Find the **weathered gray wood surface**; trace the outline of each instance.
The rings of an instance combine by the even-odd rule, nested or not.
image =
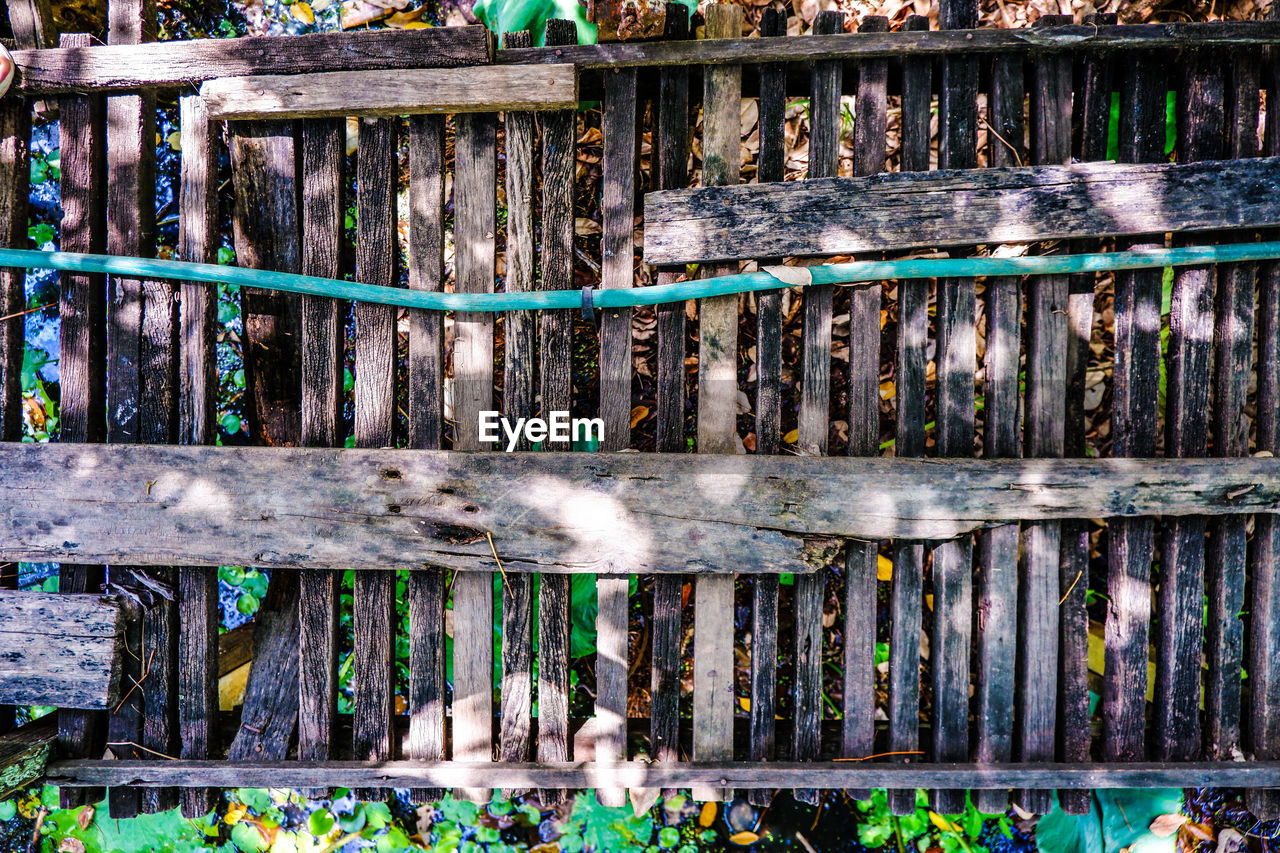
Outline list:
[[[506,788],[596,788],[609,785],[643,788],[718,786],[744,789],[801,787],[914,789],[941,785],[954,788],[999,789],[1019,785],[1048,788],[1207,787],[1263,787],[1280,785],[1280,762],[1097,763],[1081,764],[885,764],[837,761],[756,763],[736,762],[647,763],[638,761],[603,767],[593,762],[525,764],[478,762],[279,762],[194,762],[60,761],[48,766],[48,782],[68,786],[127,784],[140,786],[201,785],[297,788],[366,784],[388,787],[487,785]]]
[[[1265,226],[1280,224],[1280,201],[1273,190],[1280,173],[1280,158],[1173,165],[1099,163],[975,170],[945,170],[929,174],[893,173],[864,177],[662,191],[645,196],[645,262],[662,264],[772,256],[805,256],[926,247]]]
[[[0,611],[6,615],[0,627],[0,702],[21,705],[55,705],[66,708],[103,709],[115,703],[120,691],[120,658],[122,654],[125,613],[121,602],[111,597],[20,591],[0,591]]]
[[[205,83],[200,90],[212,119],[291,118],[301,117],[386,116],[437,113],[467,113],[512,110],[552,110],[577,108],[577,72],[570,66],[551,67],[483,67],[403,70],[391,75],[378,71],[341,71],[283,76],[222,77]]]
[[[1227,465],[1208,459],[933,460],[622,454],[500,454],[394,450],[2,444],[0,560],[108,562],[124,556],[136,564],[250,564],[306,568],[415,568],[427,563],[464,570],[496,570],[487,536],[491,533],[506,571],[600,572],[709,572],[722,568],[726,546],[734,548],[737,572],[803,571],[830,554],[829,537],[946,539],[995,521],[1280,512],[1280,459],[1248,457]],[[857,513],[849,513],[847,495],[859,494]]]
[[[1061,49],[1130,50],[1184,47],[1194,43],[1219,46],[1275,44],[1280,38],[1280,22],[1172,23],[1114,26],[1075,25],[1041,30],[988,28],[970,30],[875,33],[849,33],[786,39],[772,44],[768,39],[749,38],[704,40],[690,43],[652,41],[504,51],[494,59],[498,64],[571,63],[583,68],[608,68],[618,66],[666,66],[809,61],[840,58],[852,60],[881,57],[927,57],[954,53],[977,54]]]
[[[451,67],[488,63],[492,57],[492,41],[484,26],[315,34],[286,37],[256,37],[159,42],[141,45],[115,45],[14,51],[18,74],[14,90],[27,94],[138,89],[148,87],[182,87],[219,77],[267,74],[286,75],[318,70],[384,70],[420,67]]]
[[[49,715],[0,736],[0,797],[7,797],[10,793],[31,783],[43,775],[54,744],[58,736],[57,715]]]

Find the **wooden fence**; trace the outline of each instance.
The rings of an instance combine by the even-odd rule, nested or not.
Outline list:
[[[1181,269],[1172,277],[1168,332],[1161,332],[1162,272],[901,281],[718,297],[655,309],[655,359],[635,364],[632,310],[604,310],[597,332],[568,312],[451,315],[354,305],[354,450],[341,450],[347,306],[324,298],[243,292],[244,403],[257,449],[215,448],[217,299],[211,286],[62,275],[60,445],[0,447],[3,559],[61,561],[61,594],[118,593],[143,605],[120,666],[123,698],[108,711],[63,708],[58,717],[59,758],[46,771],[70,803],[109,787],[113,817],[172,806],[203,814],[220,786],[412,788],[416,796],[538,789],[544,802],[584,786],[612,805],[682,786],[704,799],[822,789],[890,787],[895,811],[914,811],[914,788],[931,786],[938,811],[961,811],[969,787],[981,807],[1046,810],[1053,787],[1068,811],[1086,810],[1091,786],[1280,786],[1280,462],[1280,267],[1270,262]],[[176,89],[181,97],[181,259],[211,262],[218,247],[219,148],[227,140],[238,264],[424,290],[579,289],[597,265],[602,288],[635,286],[637,213],[645,212],[644,253],[657,284],[791,258],[1038,241],[1036,252],[1247,239],[1280,224],[1279,22],[1116,26],[1114,16],[1020,30],[976,29],[976,5],[943,2],[942,31],[869,17],[851,34],[838,13],[820,13],[812,36],[785,37],[785,16],[766,9],[759,38],[743,39],[740,7],[709,6],[702,41],[673,5],[663,41],[577,46],[572,24],[550,21],[543,48],[517,32],[496,52],[481,28],[145,45],[154,10],[142,0],[112,0],[111,45],[19,43],[17,94],[0,102],[0,235],[24,246],[31,99],[58,104],[64,251],[153,252],[153,93]],[[218,713],[217,565],[272,565],[280,580],[256,617],[254,661],[239,717]],[[511,418],[569,409],[603,419],[602,453],[565,455],[480,453],[479,413],[492,408]],[[569,574],[595,573],[598,607],[592,718],[570,719]],[[1086,459],[1085,394],[1097,294],[1113,297],[1110,460]],[[576,104],[600,99],[601,233],[597,257],[575,239]],[[337,714],[340,570],[355,568],[352,715]],[[20,439],[21,318],[3,320],[3,439]],[[1091,715],[1086,592],[1101,569],[1108,592],[1100,705]],[[783,184],[787,103],[808,98],[808,180]],[[395,713],[396,574],[408,568],[408,712]],[[657,454],[628,455],[639,373],[654,377]],[[742,185],[743,98],[759,112],[755,183]],[[629,646],[630,575],[646,577],[645,650]],[[572,353],[587,345],[598,399],[576,409]],[[877,624],[888,630],[887,720],[877,721]],[[650,667],[648,720],[630,716],[629,671]],[[803,335],[794,359],[783,358],[784,307],[799,305]],[[25,308],[21,274],[3,272],[3,316]],[[876,605],[881,553],[893,563],[887,627]],[[852,94],[852,176],[841,176],[844,109]],[[1177,165],[1165,164],[1167,93],[1174,93]],[[824,696],[824,645],[843,669],[835,694]],[[358,117],[356,174],[346,175],[347,116]],[[345,233],[343,191],[355,177],[355,242]],[[895,174],[887,174],[889,110],[899,111]],[[1106,160],[1113,96],[1119,165],[1080,165]],[[1091,519],[1106,519],[1102,559],[1091,560]],[[778,648],[790,646],[788,694],[779,697]],[[894,460],[881,458],[881,418],[894,425]],[[833,347],[846,350],[847,376],[833,383]],[[750,624],[735,624],[736,595],[749,598]],[[1272,815],[1280,805],[1259,789],[1250,804]],[[886,368],[896,382],[892,407],[881,406]],[[754,315],[754,340],[740,339],[741,312]],[[452,682],[445,683],[445,633],[452,635]],[[639,171],[636,154],[647,135],[650,172]]]

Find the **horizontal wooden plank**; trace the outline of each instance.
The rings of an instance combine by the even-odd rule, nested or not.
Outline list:
[[[72,787],[109,785],[316,788],[344,786],[391,787],[595,788],[617,786],[631,788],[682,788],[702,786],[743,789],[817,787],[829,789],[868,788],[1011,788],[1250,787],[1280,786],[1280,762],[1106,763],[1074,764],[884,764],[850,761],[778,762],[693,762],[667,763],[627,762],[605,766],[592,762],[544,764],[428,761],[347,762],[77,761],[55,762],[48,767],[48,782]]]
[[[1280,172],[1280,158],[1170,165],[1098,163],[906,173],[652,192],[645,196],[645,262],[667,264],[773,256],[811,256],[898,249],[1268,226],[1280,223],[1280,197],[1273,191]]]
[[[835,537],[946,539],[991,523],[1100,517],[1210,515],[1280,511],[1280,458],[951,460],[576,453],[515,454],[386,449],[258,448],[3,443],[0,454],[0,560],[379,569],[443,566],[460,570],[496,571],[495,548],[506,571],[621,573],[700,573],[720,570],[730,552],[737,572],[801,572],[831,556]]]
[[[125,615],[123,603],[110,597],[32,592],[6,591],[0,592],[0,661],[0,703],[54,705],[65,708],[97,709],[109,707],[118,698]]]
[[[57,714],[50,714],[0,736],[0,798],[6,797],[14,791],[30,784],[43,775],[54,744],[58,737]]]
[[[160,42],[131,45],[101,45],[89,47],[13,51],[17,74],[15,89],[24,94],[38,95],[89,90],[103,91],[158,87],[184,87],[218,77],[348,70],[382,70],[487,64],[493,58],[492,40],[485,26],[315,34],[283,37],[256,37]]]
[[[1248,22],[1170,23],[1095,27],[1083,25],[1022,29],[984,28],[969,30],[876,33],[864,32],[779,39],[757,38],[687,41],[624,42],[594,45],[503,50],[494,59],[499,64],[572,63],[583,68],[609,68],[621,66],[664,66],[806,62],[828,59],[858,60],[872,58],[928,57],[960,52],[967,54],[1016,52],[1045,49],[1086,49],[1091,51],[1142,50],[1196,46],[1259,46],[1280,43],[1280,21],[1252,21]]]
[[[358,116],[388,116],[435,113],[462,113],[575,109],[578,101],[576,71],[570,66],[532,66],[510,67],[481,66],[472,68],[403,70],[393,75],[367,71],[346,71],[279,76],[224,77],[203,83],[200,91],[211,119],[300,118]]]

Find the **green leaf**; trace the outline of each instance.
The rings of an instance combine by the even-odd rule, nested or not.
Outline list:
[[[237,597],[236,607],[239,612],[245,615],[252,615],[256,613],[260,605],[258,598],[251,593],[246,592]]]
[[[677,828],[668,826],[661,829],[658,835],[658,842],[660,847],[667,848],[675,846],[679,840],[679,833]]]
[[[336,822],[334,816],[328,810],[322,808],[312,813],[309,818],[308,822],[308,826],[311,833],[316,836],[323,836],[329,833],[332,829]]]
[[[0,802],[0,822],[6,822],[12,820],[16,814],[16,804],[12,799]]]
[[[232,413],[226,413],[220,419],[219,423],[223,430],[229,434],[234,434],[240,431],[242,423],[240,417]]]

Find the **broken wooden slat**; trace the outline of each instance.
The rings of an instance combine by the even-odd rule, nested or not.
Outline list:
[[[541,285],[544,290],[561,290],[573,288],[574,202],[576,150],[576,113],[572,110],[540,113],[542,156],[541,222],[542,226]],[[567,578],[545,573],[540,579],[539,598],[538,761],[561,761],[569,759],[569,656],[570,582]],[[572,315],[566,311],[541,312],[539,365],[542,411],[569,411],[572,404]],[[576,25],[572,20],[550,19],[546,24],[544,43],[556,49],[578,42]],[[566,798],[564,791],[543,791],[540,795],[544,803],[557,803]]]
[[[338,689],[338,611],[340,599],[340,574],[333,570],[302,571],[299,576],[299,671],[308,674],[299,681],[298,754],[299,760],[325,760],[332,757]],[[302,267],[304,274],[340,278],[343,220],[342,185],[346,130],[343,120],[304,121],[301,130],[303,187],[301,215],[302,237]],[[345,437],[341,428],[341,397],[346,305],[337,300],[307,296],[302,297],[301,381],[301,426],[303,446],[341,446]],[[312,797],[328,796],[324,790],[309,792]]]
[[[409,69],[389,75],[381,71],[342,71],[283,76],[219,77],[202,84],[201,93],[212,118],[226,120],[333,117],[351,115],[387,117],[427,113],[489,113],[506,110],[563,110],[577,107],[577,75],[572,66],[500,67],[487,66],[443,69]]]
[[[49,759],[58,739],[58,725],[56,716],[50,715],[0,735],[0,797],[6,797],[30,785],[43,777]],[[77,793],[83,794],[83,789]]]
[[[701,576],[694,581],[693,759],[698,760],[722,760],[732,758],[732,732],[734,708],[734,655],[733,647],[734,573],[724,573],[722,554],[718,567],[722,573]],[[697,450],[701,454],[736,454],[738,297],[732,295],[701,300],[699,309],[698,406]],[[703,183],[707,186],[736,184],[739,177],[740,147],[741,66],[729,65],[708,69],[704,74],[704,124]],[[735,36],[741,33],[742,7],[717,3],[706,8],[707,38]],[[694,800],[723,800],[732,796],[729,790],[699,787],[692,790]],[[736,272],[736,263],[730,269],[712,264],[702,269],[704,277]],[[732,571],[741,568],[735,561]]]
[[[931,556],[934,599],[930,662],[933,685],[933,754],[936,760],[960,760],[968,755],[969,662],[971,653],[973,541],[968,537],[936,545]],[[935,330],[937,456],[973,456],[975,406],[976,328],[976,285],[973,279],[944,278],[937,280]],[[978,79],[977,56],[945,56],[942,63],[938,104],[939,128],[938,166],[942,169],[974,169],[978,166],[976,146]],[[977,0],[941,0],[939,22],[943,29],[972,29],[978,25]],[[964,793],[956,790],[935,789],[930,800],[935,811],[956,814],[964,809]],[[898,796],[897,803],[906,812],[908,791]]]
[[[489,33],[481,26],[409,30],[314,34],[280,37],[255,37],[158,42],[139,45],[64,45],[59,49],[14,51],[18,75],[15,88],[24,93],[39,94],[138,89],[150,87],[181,88],[209,79],[232,76],[297,74],[315,70],[387,70],[420,67],[449,67],[485,64],[493,57]]]
[[[180,758],[200,760],[216,757],[220,748],[218,728],[219,620],[217,568],[185,566],[178,568],[178,676]],[[192,445],[213,444],[216,437],[216,347],[217,290],[198,283],[180,285],[180,353],[179,442]],[[209,122],[198,96],[188,95],[180,98],[181,176],[179,219],[180,254],[183,260],[213,263],[217,247],[217,156]],[[216,805],[216,790],[196,788],[179,792],[184,815],[191,818],[207,815]]]
[[[975,732],[974,759],[984,763],[1005,763],[1012,759],[1015,666],[1017,642],[1018,525],[992,526],[981,534],[977,585],[974,724]],[[1021,353],[1022,286],[1020,277],[990,277],[985,286],[986,339],[984,357],[983,458],[1014,458],[1021,455],[1019,370]],[[1025,164],[1024,57],[1009,55],[994,58],[989,93],[988,165],[998,167]],[[984,813],[1002,812],[1009,806],[1006,790],[980,790],[972,792],[975,808]]]
[[[0,590],[0,605],[6,617],[0,628],[0,655],[6,663],[0,686],[0,702],[24,705],[57,705],[64,708],[103,709],[111,707],[123,693],[120,676],[125,622],[137,614],[122,605],[119,599],[90,595]]]
[[[750,711],[750,759],[757,762],[772,761],[776,756],[776,732],[779,580],[775,577],[762,575],[752,579],[751,678]],[[756,453],[772,455],[778,453],[781,445],[782,367],[782,290],[756,293],[757,332]],[[780,64],[768,64],[758,68],[759,84],[758,112],[760,145],[757,164],[758,181],[783,181],[785,173],[785,128],[786,92],[784,67]],[[786,33],[786,13],[780,9],[768,6],[761,15],[760,32],[762,37],[784,37]],[[752,805],[767,806],[773,800],[771,791],[754,789],[747,794]],[[681,331],[683,335],[683,311],[678,311]]]
[[[496,63],[518,65],[571,63],[581,68],[594,69],[624,66],[674,66],[785,62],[807,62],[829,59],[859,60],[870,58],[929,58],[952,53],[971,55],[1033,51],[1042,48],[1082,48],[1125,51],[1183,47],[1198,43],[1210,46],[1274,45],[1280,38],[1280,23],[1266,21],[1200,23],[1168,23],[1096,27],[1089,24],[1051,28],[1044,32],[990,27],[957,31],[922,31],[883,33],[849,33],[792,40],[777,45],[757,38],[728,38],[690,43],[655,41],[575,46],[555,49],[541,48],[504,52],[495,57]]]
[[[1247,518],[1212,521],[1206,564],[1208,615],[1206,622],[1206,658],[1204,756],[1216,760],[1225,760],[1241,749],[1240,730],[1242,665],[1244,646],[1244,624],[1240,616],[1246,608]],[[1256,263],[1220,266],[1216,292],[1213,367],[1213,455],[1228,458],[1249,455],[1249,431],[1245,413],[1252,370]],[[1259,156],[1258,124],[1260,105],[1261,71],[1257,56],[1242,54],[1233,55],[1225,105],[1229,122],[1225,157],[1250,158]]]
[[[60,442],[102,442],[105,438],[105,389],[106,291],[104,275],[60,274]],[[97,95],[60,97],[59,143],[61,154],[61,201],[63,209],[61,248],[65,251],[99,252],[105,249],[105,208],[95,201],[105,196],[105,100]],[[104,715],[81,711],[59,711],[59,748],[66,757],[101,756],[104,747],[106,728]],[[59,590],[66,593],[100,592],[105,576],[103,566],[62,564],[59,570]],[[60,803],[65,809],[101,799],[103,791],[60,791]],[[62,44],[88,44],[88,34],[63,35]]]
[[[646,196],[645,258],[651,263],[679,263],[778,255],[819,255],[910,248],[1100,236],[1255,227],[1280,224],[1280,202],[1267,192],[1280,161],[1270,159],[1177,165],[1086,164],[975,170],[949,170],[926,176],[892,173],[875,176],[657,192]]]

